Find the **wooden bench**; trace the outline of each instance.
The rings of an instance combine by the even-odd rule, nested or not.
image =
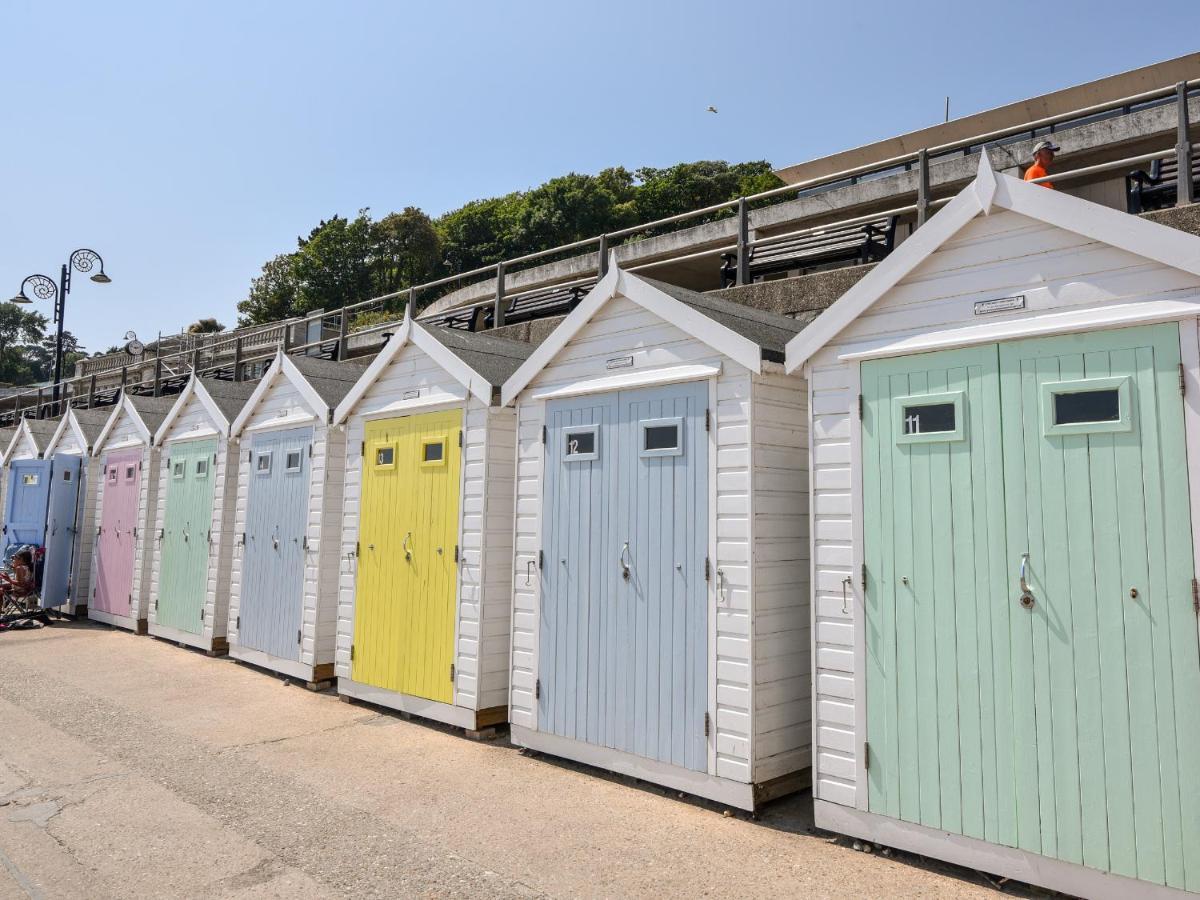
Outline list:
[[[1149,172],[1140,170],[1129,173],[1126,177],[1127,208],[1129,213],[1136,214],[1175,206],[1178,194],[1178,162],[1175,154],[1151,161]],[[1191,163],[1191,174],[1194,197],[1200,185],[1200,153],[1193,152]]]
[[[891,216],[863,224],[840,226],[835,224],[816,232],[750,248],[749,271],[751,283],[769,275],[799,270],[799,274],[850,264],[864,264],[885,258],[893,250],[897,217]],[[737,253],[724,253],[722,257],[721,275],[723,288],[735,285],[737,273]]]
[[[511,324],[568,313],[576,307],[591,288],[586,285],[578,285],[569,288],[551,287],[518,295],[509,301],[505,315],[505,324]],[[440,319],[428,320],[432,324],[476,332],[493,328],[494,305],[489,302],[465,309],[449,312]]]

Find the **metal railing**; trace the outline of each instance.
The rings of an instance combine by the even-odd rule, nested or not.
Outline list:
[[[819,232],[824,228],[857,224],[889,216],[914,215],[917,228],[949,198],[934,199],[930,181],[930,160],[977,153],[984,147],[999,145],[1092,122],[1110,115],[1124,114],[1173,102],[1177,108],[1177,142],[1173,148],[1047,176],[1062,181],[1135,165],[1176,152],[1179,173],[1188,173],[1194,148],[1189,140],[1188,101],[1200,86],[1200,78],[874,162],[497,262],[347,305],[338,309],[213,335],[178,335],[160,339],[138,359],[117,354],[82,361],[80,374],[61,383],[63,402],[78,405],[110,402],[120,388],[161,394],[166,386],[195,372],[242,380],[248,370],[269,360],[280,347],[287,352],[319,353],[340,360],[346,357],[350,337],[371,335],[395,327],[394,323],[354,330],[351,318],[366,312],[386,310],[399,298],[414,309],[417,298],[441,287],[476,279],[493,282],[492,297],[444,311],[459,313],[490,306],[493,328],[504,325],[507,312],[522,298],[548,288],[589,284],[607,273],[609,250],[628,238],[653,235],[665,227],[731,212],[736,219],[733,243],[697,251],[672,253],[629,267],[633,271],[729,253],[736,254],[736,285],[748,284],[750,255],[755,248]],[[848,184],[916,171],[915,203],[826,225],[811,226],[750,239],[750,210],[782,197],[800,198]],[[557,281],[509,294],[506,288],[514,267],[585,248],[594,252],[594,265],[571,272],[569,281]],[[0,424],[24,415],[43,415],[52,408],[53,386],[18,393],[0,401]],[[1180,178],[1177,205],[1194,202],[1191,179]],[[317,339],[307,339],[314,325],[319,333]]]

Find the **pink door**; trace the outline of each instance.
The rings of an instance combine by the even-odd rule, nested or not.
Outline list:
[[[100,529],[97,540],[97,581],[93,603],[98,611],[125,617],[130,615],[137,519],[140,498],[141,462],[142,453],[140,448],[108,454],[102,473],[102,512]]]

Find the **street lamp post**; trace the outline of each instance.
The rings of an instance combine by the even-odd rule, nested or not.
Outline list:
[[[66,298],[72,287],[72,270],[84,273],[91,271],[98,266],[100,270],[90,277],[93,282],[104,284],[110,283],[112,279],[104,272],[104,264],[100,255],[92,249],[82,248],[71,253],[67,263],[62,264],[58,285],[48,276],[39,274],[31,275],[25,278],[17,295],[13,297],[11,302],[25,304],[32,302],[25,292],[26,285],[30,285],[32,292],[37,299],[46,300],[53,299],[56,330],[53,383],[53,397],[55,414],[59,412],[60,384],[62,378],[63,354],[64,315]]]

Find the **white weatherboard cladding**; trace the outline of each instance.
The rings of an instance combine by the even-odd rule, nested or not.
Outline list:
[[[103,472],[107,455],[112,452],[137,448],[141,449],[141,473],[136,523],[137,531],[134,553],[130,621],[118,623],[128,627],[135,627],[138,620],[146,620],[149,601],[151,572],[150,558],[154,551],[155,519],[158,485],[157,478],[159,451],[146,442],[133,419],[125,409],[121,409],[102,446],[96,448],[95,506],[92,531],[88,541],[93,550],[89,567],[91,584],[95,584],[97,560],[94,550],[97,539],[96,530],[102,520],[105,479],[98,474]]]
[[[814,640],[815,654],[814,797],[827,802],[867,809],[865,770],[862,765],[864,673],[860,664],[865,637],[854,629],[862,614],[860,578],[856,573],[862,560],[862,522],[858,520],[859,424],[857,416],[858,364],[838,357],[906,337],[990,324],[995,328],[1053,320],[1066,309],[1093,312],[1100,328],[1105,307],[1165,299],[1200,300],[1200,278],[1008,210],[973,219],[808,361],[812,432],[813,576],[815,589]],[[975,301],[1024,294],[1026,309],[997,315],[975,316]],[[842,581],[851,578],[851,600],[844,612]],[[1196,365],[1194,344],[1189,355],[1185,345],[1185,366]]]
[[[313,426],[312,451],[308,469],[309,477],[307,513],[305,532],[308,543],[303,579],[300,663],[305,677],[312,680],[314,667],[333,663],[336,646],[337,576],[339,565],[339,530],[345,467],[345,432],[327,425],[324,410],[313,410],[290,379],[278,376],[260,399],[246,421],[237,462],[238,472],[233,530],[234,540],[229,598],[228,629],[231,651],[238,645],[237,623],[240,613],[244,547],[238,542],[247,525],[249,483],[252,476],[249,451],[253,444],[253,435],[268,430]]]
[[[205,594],[203,628],[198,635],[171,630],[171,637],[209,649],[214,641],[226,638],[228,597],[233,541],[233,514],[237,489],[237,442],[221,437],[219,428],[197,396],[193,395],[180,410],[160,443],[158,463],[151,474],[155,482],[154,541],[150,580],[150,600],[147,617],[151,630],[157,626],[154,599],[158,596],[161,571],[161,542],[157,537],[165,526],[165,508],[169,474],[167,470],[172,444],[190,439],[217,438],[216,464],[213,471],[214,496]]]
[[[35,459],[39,457],[39,449],[34,442],[31,436],[23,429],[6,462],[10,463],[15,460],[26,459]]]
[[[758,376],[623,296],[611,299],[535,378],[517,399],[517,478],[510,722],[536,731],[537,641],[540,603],[537,567],[541,535],[545,401],[532,399],[566,385],[608,375],[607,360],[633,356],[635,371],[702,363],[720,367],[720,374],[709,379],[712,420],[709,487],[708,544],[714,571],[724,573],[726,589],[720,605],[709,588],[709,704],[715,729],[710,742],[709,774],[747,785],[807,766],[810,738],[805,685],[810,669],[806,626],[808,589],[804,562],[803,527],[785,507],[794,500],[802,511],[807,491],[806,467],[801,448],[807,443],[801,379],[776,375]],[[765,614],[759,621],[756,600],[760,579],[764,587]],[[752,451],[752,437],[769,443]],[[759,544],[756,528],[767,538]],[[767,424],[775,417],[780,427]]]
[[[462,498],[456,634],[454,706],[472,711],[504,706],[507,702],[511,573],[514,410],[488,408],[416,345],[406,345],[360,399],[345,424],[345,491],[341,527],[340,580],[337,625],[336,673],[341,678],[350,679],[355,591],[356,548],[362,479],[361,447],[365,421],[445,408],[463,408]],[[445,404],[396,407],[407,400],[418,402],[441,397]]]

